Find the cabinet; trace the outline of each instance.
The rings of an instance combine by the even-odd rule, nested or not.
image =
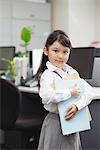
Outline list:
[[[50,21],[50,3],[35,3],[24,1],[13,1],[13,9],[12,7],[13,11],[12,9],[13,13],[13,18],[19,19],[18,18],[22,19],[26,19],[35,20],[33,19],[38,20],[43,20]]]
[[[45,41],[48,35],[51,31],[51,3],[39,3],[27,1],[21,0],[0,0],[0,46],[9,46],[11,45],[16,46],[16,51],[22,51],[25,49],[20,44],[24,43],[23,42],[20,38],[21,29],[25,26],[29,26],[31,28],[32,34],[32,38],[28,48],[30,49],[43,48]]]
[[[16,47],[17,51],[24,50],[24,48],[20,46],[23,42],[21,41],[20,36],[21,31],[24,26],[29,26],[31,30],[32,36],[31,41],[28,48],[29,49],[39,48],[43,48],[45,41],[47,37],[51,30],[51,7],[50,3],[35,3],[23,1],[13,1],[12,6],[12,42]]]
[[[11,32],[11,15],[10,4],[10,0],[0,0],[0,46],[7,46],[11,45],[11,37],[10,34],[11,36],[10,30]]]

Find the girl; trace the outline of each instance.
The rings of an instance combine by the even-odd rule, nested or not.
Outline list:
[[[39,88],[39,94],[42,99],[42,103],[44,104],[44,108],[49,112],[44,121],[42,127],[39,141],[38,150],[81,150],[81,145],[80,140],[79,133],[76,133],[69,135],[64,136],[62,133],[60,124],[59,115],[57,104],[58,103],[67,99],[71,97],[71,96],[75,96],[76,97],[80,95],[80,90],[77,85],[75,85],[70,89],[66,88],[66,90],[62,90],[62,93],[56,93],[54,86],[54,82],[55,78],[64,78],[69,77],[74,73],[78,73],[77,71],[67,64],[66,64],[68,60],[72,46],[68,36],[67,37],[66,33],[61,30],[54,30],[48,37],[44,48],[43,53],[41,64],[38,71],[36,75],[37,80],[38,78]],[[88,105],[91,102],[92,98],[92,88],[84,79],[84,83],[85,91],[83,97],[72,105],[69,110],[65,117],[65,119],[71,119],[75,115],[77,111]]]

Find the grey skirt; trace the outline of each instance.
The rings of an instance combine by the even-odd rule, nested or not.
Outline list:
[[[59,115],[54,113],[49,113],[46,117],[43,123],[42,127],[39,141],[38,150],[82,150],[81,148],[81,144],[80,140],[79,133],[75,133],[70,135],[64,136],[62,133],[60,124]]]

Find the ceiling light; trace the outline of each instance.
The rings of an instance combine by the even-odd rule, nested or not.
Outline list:
[[[42,3],[46,3],[46,0],[25,0],[23,1],[33,2]]]

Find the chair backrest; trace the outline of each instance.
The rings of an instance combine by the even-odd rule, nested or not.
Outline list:
[[[15,85],[3,79],[0,79],[0,89],[1,87],[0,92],[0,112],[1,110],[0,115],[0,121],[1,119],[0,124],[1,122],[0,127],[2,129],[6,129],[4,130],[14,127],[14,124],[19,114],[19,110],[21,97],[21,93]]]

